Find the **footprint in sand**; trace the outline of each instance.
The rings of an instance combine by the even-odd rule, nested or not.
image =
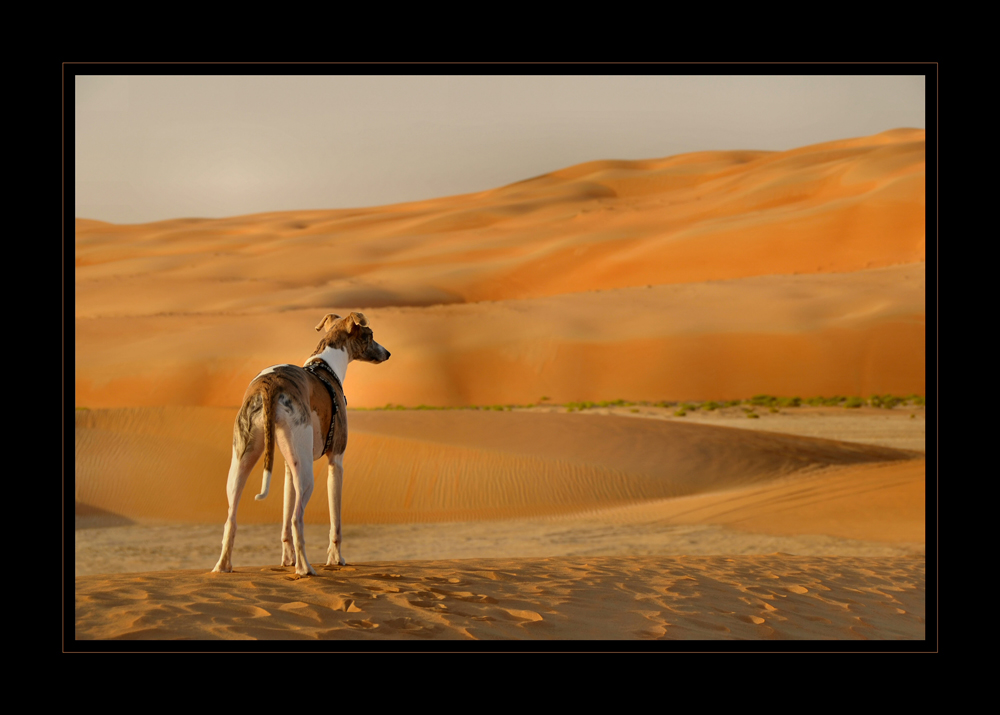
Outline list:
[[[292,611],[304,608],[308,608],[310,604],[303,602],[297,601],[282,604],[278,608],[284,611]]]
[[[385,621],[385,625],[390,629],[407,633],[415,633],[428,634],[432,632],[434,628],[423,624],[408,617],[403,617]]]
[[[801,595],[809,592],[809,589],[803,586],[799,585],[786,586],[786,590],[793,593]]]
[[[535,622],[543,620],[543,617],[539,614],[533,611],[528,610],[510,609],[505,608],[504,611],[515,618],[527,621]]]
[[[351,628],[362,630],[373,630],[379,628],[379,624],[366,620],[349,620],[344,623]]]
[[[360,612],[363,610],[357,606],[355,601],[356,600],[342,597],[333,597],[328,605],[331,610],[347,612]]]

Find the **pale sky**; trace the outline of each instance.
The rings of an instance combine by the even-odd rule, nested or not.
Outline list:
[[[650,159],[703,150],[782,150],[904,127],[925,128],[925,80],[923,76],[365,76],[79,76],[75,78],[75,216],[119,223],[134,223],[185,217],[222,217],[269,211],[367,207],[486,190],[587,161],[609,159]]]

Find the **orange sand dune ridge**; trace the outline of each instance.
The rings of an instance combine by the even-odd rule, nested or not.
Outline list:
[[[183,219],[136,225],[115,225],[79,219],[76,234],[77,316],[268,312],[333,305],[394,306],[531,298],[590,290],[795,273],[843,272],[924,260],[924,130],[897,130],[869,137],[825,143],[784,152],[704,152],[646,161],[600,161],[579,165],[490,191],[369,209],[275,212],[219,219]]]

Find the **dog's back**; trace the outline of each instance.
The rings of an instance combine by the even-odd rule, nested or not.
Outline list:
[[[312,454],[314,460],[320,458],[326,451],[340,455],[346,448],[346,421],[344,417],[345,400],[341,386],[335,381],[323,381],[307,369],[289,364],[272,366],[258,374],[248,387],[234,427],[233,447],[240,460],[256,439],[262,438],[264,443],[262,491],[254,499],[261,500],[268,496],[273,469],[276,424],[282,424],[289,432],[312,425],[314,434]],[[331,432],[334,436],[333,443],[329,445],[327,437]]]

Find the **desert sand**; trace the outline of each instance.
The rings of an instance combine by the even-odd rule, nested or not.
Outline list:
[[[710,152],[648,161],[594,162],[477,194],[372,209],[289,212],[123,226],[78,218],[76,235],[75,394],[74,517],[75,639],[625,639],[923,640],[925,634],[926,436],[924,407],[791,407],[750,420],[738,407],[677,415],[653,402],[799,395],[925,394],[924,139],[922,130],[897,131],[783,152]],[[325,459],[315,463],[316,488],[306,512],[306,549],[320,575],[299,580],[279,562],[280,488],[259,503],[260,464],[241,503],[232,574],[211,574],[222,536],[233,419],[247,382],[264,366],[305,360],[319,338],[312,328],[326,312],[362,310],[393,357],[383,365],[351,364],[346,381],[351,435],[345,461],[344,568],[323,569],[328,526]],[[375,410],[386,405],[517,405],[508,410]],[[561,402],[618,399],[649,403],[568,412]]]
[[[293,580],[281,569],[265,568],[224,575],[195,570],[102,576],[77,579],[77,637],[135,639],[447,639],[451,640],[548,639],[622,640],[627,639],[907,639],[921,636],[924,626],[923,561],[912,557],[859,560],[842,557],[801,557],[779,554],[770,556],[537,558],[373,563],[319,571],[316,577]]]

